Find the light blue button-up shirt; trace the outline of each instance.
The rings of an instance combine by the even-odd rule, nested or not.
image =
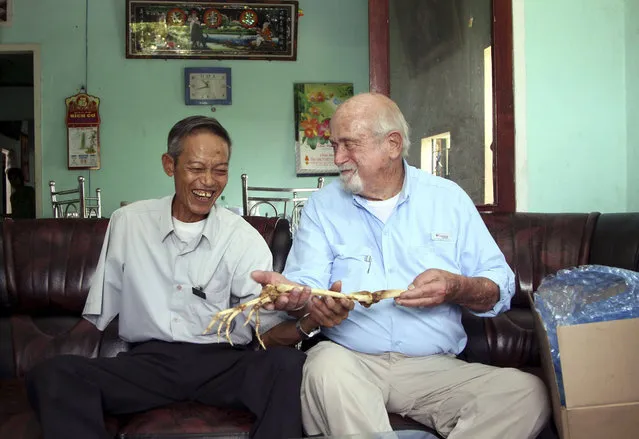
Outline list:
[[[250,274],[253,270],[272,270],[272,256],[268,246],[257,230],[240,217],[223,208],[214,206],[205,221],[202,233],[189,243],[182,243],[175,233],[171,211],[173,195],[160,199],[139,201],[119,209],[112,214],[102,249],[82,316],[102,330],[119,314],[119,336],[126,341],[139,342],[154,339],[175,342],[206,343],[227,343],[226,337],[217,337],[216,326],[212,334],[203,335],[203,331],[218,312],[255,298],[261,293],[261,286],[251,279]],[[249,308],[237,317],[229,338],[236,344],[248,344],[252,339],[252,325],[244,326]],[[261,333],[288,319],[284,312],[262,311],[260,317]]]
[[[361,198],[343,190],[338,180],[312,195],[303,210],[301,223],[288,258],[284,274],[290,280],[314,287],[327,289],[334,281],[342,280],[342,292],[349,293],[363,290],[406,289],[420,273],[432,267],[471,277],[485,277],[495,282],[500,288],[500,299],[491,311],[477,315],[494,316],[508,309],[515,290],[514,275],[471,200],[459,186],[448,180],[433,176],[404,163],[406,175],[397,205],[385,224],[370,212]],[[358,304],[345,321],[333,328],[323,328],[323,333],[335,342],[357,351],[372,354],[395,351],[412,357],[446,353],[459,354],[468,340],[461,322],[461,308],[453,303],[429,308],[400,307],[392,300],[385,300],[366,308]]]

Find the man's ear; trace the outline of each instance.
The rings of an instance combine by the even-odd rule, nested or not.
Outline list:
[[[395,159],[402,156],[403,144],[403,140],[401,134],[397,131],[391,131],[387,136],[387,140],[389,147],[390,154],[392,159]]]
[[[173,157],[167,153],[162,154],[162,162],[163,168],[165,172],[169,177],[173,177],[174,176],[175,168],[175,161]]]

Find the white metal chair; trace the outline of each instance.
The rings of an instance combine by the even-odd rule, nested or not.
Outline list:
[[[284,218],[289,220],[292,234],[295,234],[298,227],[301,216],[301,212],[304,205],[311,193],[322,188],[324,183],[324,177],[318,177],[316,188],[286,188],[268,187],[248,186],[248,178],[247,174],[242,174],[242,194],[243,214],[248,215],[269,216],[269,212],[274,216]],[[267,207],[266,211],[261,210],[262,207]],[[250,192],[258,194],[252,195]]]
[[[54,218],[99,218],[102,216],[101,203],[101,189],[96,189],[96,197],[88,197],[85,193],[85,178],[82,176],[78,176],[78,187],[73,189],[63,190],[56,190],[55,182],[53,180],[49,182],[52,207]]]

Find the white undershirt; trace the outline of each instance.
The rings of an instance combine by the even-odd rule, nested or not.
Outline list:
[[[179,220],[174,217],[172,217],[174,228],[175,233],[182,243],[189,244],[194,239],[202,234],[205,224],[205,220],[202,220],[195,222],[186,223]]]
[[[386,200],[377,201],[362,199],[364,203],[373,214],[385,224],[398,202],[400,193],[399,193],[393,197]]]

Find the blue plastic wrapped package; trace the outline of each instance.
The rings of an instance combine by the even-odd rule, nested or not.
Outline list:
[[[632,318],[639,317],[639,273],[619,268],[596,265],[587,265],[569,269],[561,270],[556,273],[543,279],[534,297],[535,307],[539,313],[548,336],[550,348],[562,405],[565,406],[565,397],[560,362],[560,354],[558,346],[557,327],[562,326]]]

